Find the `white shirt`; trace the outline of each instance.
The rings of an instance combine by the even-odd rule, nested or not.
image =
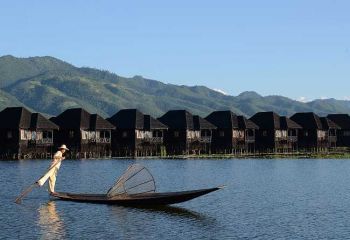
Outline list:
[[[61,151],[57,151],[54,156],[50,166],[50,168],[63,158],[62,152]],[[59,162],[56,166],[57,169],[59,169],[61,164],[61,162]]]

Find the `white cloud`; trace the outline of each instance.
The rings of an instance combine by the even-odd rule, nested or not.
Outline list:
[[[345,100],[350,101],[350,96],[346,96],[342,99]]]
[[[224,95],[228,95],[229,94],[224,91],[220,89],[212,89],[215,91],[220,93]]]
[[[296,99],[297,101],[305,103],[309,101],[306,97],[298,97],[300,98]]]

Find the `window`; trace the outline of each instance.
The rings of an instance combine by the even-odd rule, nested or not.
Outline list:
[[[333,137],[336,136],[336,130],[334,129],[330,129],[329,132],[329,136]]]
[[[199,131],[192,131],[188,130],[187,133],[187,138],[190,139],[200,138],[201,134],[201,132]]]
[[[163,132],[159,130],[155,130],[154,132],[153,130],[153,137],[163,137]]]
[[[268,134],[267,130],[264,130],[262,133],[262,134],[264,137],[268,136]]]
[[[253,137],[254,135],[254,130],[249,129],[247,132],[247,134],[249,137]]]
[[[304,136],[307,137],[309,136],[309,132],[308,131],[304,131]]]
[[[219,135],[220,137],[224,137],[225,136],[225,132],[223,131],[219,131]]]
[[[100,131],[100,138],[110,138],[110,132],[108,131]]]
[[[33,136],[32,137],[32,132],[29,130],[22,130],[24,129],[20,130],[21,138],[21,140],[31,140]]]
[[[201,133],[201,137],[210,137],[211,135],[211,131],[209,130],[202,130]]]
[[[317,137],[320,138],[325,138],[326,136],[326,131],[318,130],[317,133]]]
[[[96,132],[94,131],[89,131],[89,135],[88,139],[96,139]]]
[[[45,139],[49,138],[50,140],[53,136],[53,135],[52,131],[43,131],[42,135],[43,133],[43,136],[44,140]]]
[[[74,138],[74,131],[71,130],[71,131],[69,131],[69,138]],[[82,132],[82,139],[86,139],[86,136],[84,135],[84,132]],[[84,138],[85,137],[85,138]]]
[[[175,138],[179,137],[179,132],[178,131],[174,131],[174,137],[177,137]]]
[[[288,136],[297,136],[297,133],[296,135],[297,131],[295,130],[289,130],[288,132]]]

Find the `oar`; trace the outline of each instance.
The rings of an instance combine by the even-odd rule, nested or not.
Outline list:
[[[20,204],[22,199],[23,198],[29,193],[31,192],[34,187],[39,186],[37,183],[35,183],[31,185],[25,190],[16,198],[15,203]]]
[[[15,203],[19,204],[24,197],[32,191],[34,187],[39,187],[43,185],[50,176],[52,173],[49,172],[52,171],[57,164],[61,162],[61,161],[65,159],[63,157],[61,160],[57,161],[54,165],[49,168],[47,172],[34,183],[27,188],[15,199]],[[41,183],[40,181],[41,179]]]

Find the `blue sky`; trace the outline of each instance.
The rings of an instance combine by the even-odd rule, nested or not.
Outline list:
[[[231,95],[236,95],[243,91],[255,91],[263,95],[279,94],[296,99],[334,98],[341,99],[350,98],[350,0],[298,0],[282,1],[278,0],[224,1],[181,1],[111,1],[102,0],[96,1],[67,1],[63,0],[55,1],[2,1],[0,8],[0,56],[9,54],[20,57],[51,55],[78,66],[87,66],[105,69],[123,76],[139,75],[168,83],[190,85],[204,85],[214,89],[220,89]]]

